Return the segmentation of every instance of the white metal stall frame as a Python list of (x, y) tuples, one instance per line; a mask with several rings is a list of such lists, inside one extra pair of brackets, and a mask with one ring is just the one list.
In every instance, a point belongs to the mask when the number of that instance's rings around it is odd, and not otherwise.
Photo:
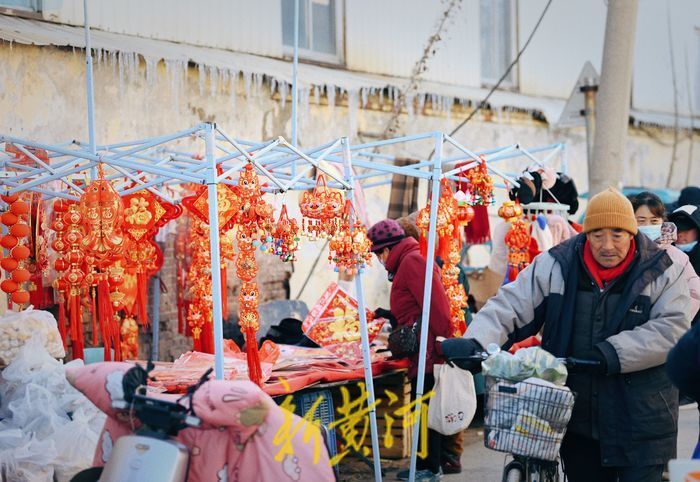
[[(111, 168), (108, 178), (118, 186), (117, 190), (122, 196), (145, 188), (169, 202), (176, 202), (161, 189), (165, 186), (190, 182), (208, 186), (213, 310), (215, 346), (215, 372), (218, 379), (223, 377), (223, 330), (222, 323), (220, 271), (214, 268), (220, 265), (217, 194), (218, 184), (237, 184), (231, 177), (249, 163), (270, 183), (266, 190), (273, 193), (312, 189), (316, 182), (307, 176), (313, 167), (327, 174), (331, 180), (328, 186), (346, 190), (350, 199), (355, 180), (366, 183), (366, 188), (391, 183), (391, 175), (398, 174), (428, 180), (432, 198), (438, 199), (441, 178), (458, 179), (460, 172), (485, 160), (490, 173), (517, 187), (517, 181), (493, 166), (497, 161), (523, 155), (535, 159), (533, 153), (549, 151), (548, 157), (564, 153), (564, 144), (556, 144), (528, 150), (517, 144), (475, 153), (443, 133), (431, 132), (352, 146), (347, 138), (341, 138), (303, 152), (281, 137), (260, 143), (231, 138), (214, 124), (205, 123), (170, 135), (100, 146), (79, 142), (51, 145), (0, 135), (0, 142), (11, 143), (35, 164), (19, 163), (7, 154), (0, 154), (0, 166), (6, 175), (1, 183), (8, 194), (26, 190), (42, 193), (46, 198), (55, 197), (77, 200), (83, 189), (71, 180), (72, 175), (92, 173), (100, 163)], [(365, 378), (367, 389), (374, 462), (375, 480), (381, 480), (381, 470), (375, 404), (362, 275), (356, 277)], [(392, 164), (394, 156), (377, 153), (382, 147), (425, 141), (433, 143), (436, 154), (432, 160), (419, 160), (411, 165), (399, 167)], [(423, 396), (431, 284), (425, 283), (423, 298), (423, 317), (425, 329), (421, 334), (419, 357), (417, 396), (418, 400)], [(187, 139), (204, 140), (205, 157), (168, 148), (169, 143)], [(434, 259), (437, 203), (431, 203), (430, 226), (428, 241), (428, 259)], [(419, 415), (415, 421), (411, 467), (414, 473), (421, 419)], [(344, 177), (328, 167), (323, 162), (343, 164)], [(447, 144), (459, 153), (455, 156), (443, 159), (442, 154)], [(45, 149), (49, 158), (49, 164), (38, 158), (33, 149)], [(52, 182), (65, 183), (66, 190), (47, 189), (46, 185)], [(458, 169), (449, 168), (451, 164), (466, 160), (473, 160)], [(426, 263), (426, 281), (432, 277), (432, 263)], [(353, 176), (353, 166), (364, 168), (366, 172)], [(418, 401), (415, 411), (420, 415), (422, 402)]]

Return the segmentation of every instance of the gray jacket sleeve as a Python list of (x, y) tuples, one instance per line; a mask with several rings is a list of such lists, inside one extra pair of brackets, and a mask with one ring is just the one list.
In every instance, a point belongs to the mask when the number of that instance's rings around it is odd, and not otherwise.
[(560, 279), (559, 286), (563, 286), (563, 281), (560, 270), (556, 267), (554, 259), (547, 253), (542, 253), (524, 270), (518, 276), (515, 281), (501, 287), (496, 296), (492, 297), (475, 316), (464, 335), (465, 338), (475, 338), (485, 349), (489, 343), (496, 343), (501, 347), (507, 340), (508, 335), (534, 321), (535, 310), (549, 294), (553, 281)]
[(626, 373), (638, 371), (664, 364), (669, 351), (690, 328), (690, 318), (691, 304), (687, 282), (681, 265), (674, 264), (660, 277), (649, 285), (652, 304), (649, 321), (630, 330), (625, 330), (605, 340), (614, 347), (619, 360), (621, 373)]

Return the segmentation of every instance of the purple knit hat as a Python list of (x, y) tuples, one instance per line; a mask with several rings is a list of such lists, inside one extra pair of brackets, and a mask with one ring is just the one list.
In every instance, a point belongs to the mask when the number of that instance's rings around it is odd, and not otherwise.
[(399, 243), (406, 236), (404, 230), (397, 221), (390, 219), (385, 219), (372, 226), (368, 232), (368, 236), (372, 243), (371, 251), (376, 252)]

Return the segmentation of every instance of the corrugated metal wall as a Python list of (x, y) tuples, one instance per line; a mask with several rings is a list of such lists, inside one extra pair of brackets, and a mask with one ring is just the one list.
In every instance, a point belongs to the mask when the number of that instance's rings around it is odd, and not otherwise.
[[(279, 0), (199, 0), (195, 1), (173, 0), (90, 0), (90, 24), (96, 28), (113, 32), (251, 53), (268, 56), (282, 57), (281, 5)], [(83, 0), (44, 0), (44, 18), (58, 22), (79, 25), (83, 24)]]
[[(434, 31), (447, 2), (415, 0), (352, 0), (346, 2), (346, 61), (349, 69), (396, 76), (408, 77), (417, 61), (421, 57), (428, 38)], [(460, 11), (448, 25), (442, 42), (438, 44), (438, 52), (429, 62), (424, 79), (468, 86), (480, 86), (479, 57), (478, 0), (463, 0)]]
[[(102, 30), (276, 57), (283, 56), (281, 7), (281, 0), (90, 0), (91, 25)], [(447, 4), (436, 0), (345, 0), (342, 4), (345, 11), (345, 65), (350, 70), (401, 77), (409, 76)], [(518, 92), (537, 97), (567, 98), (584, 63), (589, 60), (600, 70), (604, 34), (606, 9), (604, 0), (569, 0), (565, 2), (554, 2), (534, 39), (518, 65)], [(633, 107), (638, 110), (673, 114), (673, 84), (671, 75), (666, 2), (640, 0), (633, 82)], [(462, 0), (460, 10), (449, 25), (423, 79), (471, 87), (481, 86), (480, 69), (479, 0)], [(700, 0), (677, 0), (670, 3), (672, 31), (680, 113), (687, 114), (689, 91), (695, 96), (695, 114), (700, 108)], [(44, 17), (55, 22), (83, 25), (82, 0), (43, 0)], [(518, 4), (518, 47), (522, 46), (546, 4), (546, 0), (517, 0)]]

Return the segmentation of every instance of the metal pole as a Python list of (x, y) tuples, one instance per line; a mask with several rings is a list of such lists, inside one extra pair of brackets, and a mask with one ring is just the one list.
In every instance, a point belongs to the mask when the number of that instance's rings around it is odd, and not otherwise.
[(588, 166), (589, 198), (610, 186), (621, 188), (624, 174), (625, 147), (628, 132), (631, 86), (638, 5), (638, 0), (616, 0), (608, 3), (602, 66), (597, 104), (597, 122), (592, 160)]
[(215, 137), (213, 124), (208, 123), (204, 125), (205, 133), (205, 145), (206, 161), (210, 167), (207, 176), (209, 223), (209, 229), (211, 260), (212, 297), (213, 311), (212, 318), (214, 334), (215, 364), (215, 371), (216, 379), (223, 380), (223, 332), (222, 309), (222, 298), (223, 294), (221, 288), (221, 268), (217, 190), (217, 180), (216, 161), (214, 150)]
[(152, 342), (151, 361), (158, 361), (159, 357), (160, 313), (160, 300), (161, 296), (160, 285), (160, 279), (158, 276), (154, 276), (152, 280), (153, 288), (153, 292), (152, 321), (151, 319), (152, 327)]
[[(91, 47), (91, 38), (88, 11), (88, 0), (83, 0), (84, 12), (85, 45), (86, 65), (86, 84), (87, 96), (88, 132), (90, 151), (91, 154), (96, 155), (95, 123), (94, 104), (93, 73), (93, 65)], [(91, 169), (91, 180), (96, 179), (96, 166)]]
[(580, 87), (580, 91), (584, 94), (585, 104), (585, 110), (581, 113), (585, 116), (586, 122), (587, 157), (587, 159), (590, 166), (593, 161), (593, 149), (595, 134), (596, 115), (595, 113), (596, 97), (598, 86), (588, 83)]
[[(362, 279), (362, 271), (358, 270), (355, 279), (360, 323), (361, 345), (362, 350), (365, 381), (368, 398), (369, 415), (375, 479), (376, 482), (382, 482), (381, 464), (379, 444), (379, 437), (376, 418), (375, 395), (373, 384), (373, 379), (371, 355), (368, 334), (368, 329), (365, 309), (365, 303)], [(352, 163), (348, 137), (342, 138), (343, 148), (344, 172), (345, 179), (349, 184), (353, 184)], [(355, 199), (353, 190), (346, 190), (346, 196), (351, 202)]]
[(425, 271), (424, 290), (421, 321), (417, 379), (416, 386), (416, 397), (417, 403), (415, 407), (417, 416), (414, 423), (409, 475), (409, 482), (415, 482), (417, 454), (420, 434), (422, 404), (420, 400), (423, 395), (426, 363), (431, 295), (432, 291), (433, 265), (434, 261), (438, 204), (440, 193), (441, 163), (443, 139), (443, 133), (436, 133), (435, 138), (435, 149), (431, 191), (430, 219), (428, 241), (428, 248)]
[[(298, 72), (299, 24), (299, 0), (294, 0), (294, 42), (293, 65), (293, 77), (292, 82), (293, 86), (292, 97), (292, 143), (294, 146), (298, 146), (298, 134), (297, 130), (298, 114), (298, 80), (297, 76)], [(297, 162), (295, 158), (292, 164), (292, 176), (294, 177), (296, 173)]]

